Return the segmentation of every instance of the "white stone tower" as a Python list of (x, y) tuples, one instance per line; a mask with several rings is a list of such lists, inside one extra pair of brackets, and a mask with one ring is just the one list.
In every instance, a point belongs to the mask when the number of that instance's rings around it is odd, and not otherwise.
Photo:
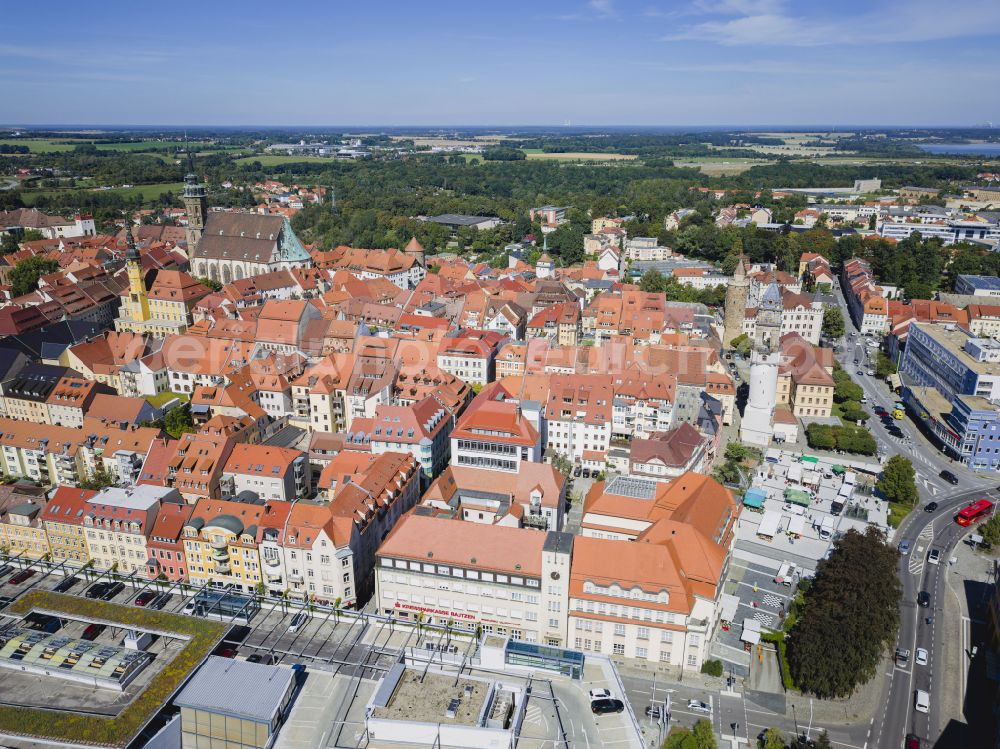
[(770, 443), (773, 435), (773, 418), (776, 400), (776, 391), (780, 358), (780, 353), (755, 350), (751, 354), (751, 361), (749, 383), (749, 394), (740, 429), (740, 440), (745, 443), (767, 447)]

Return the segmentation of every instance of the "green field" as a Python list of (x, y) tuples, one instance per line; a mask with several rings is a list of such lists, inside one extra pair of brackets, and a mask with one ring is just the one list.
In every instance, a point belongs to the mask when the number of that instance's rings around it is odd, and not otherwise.
[[(97, 146), (99, 150), (120, 151), (126, 151), (143, 150), (152, 148), (157, 149), (176, 148), (184, 145), (178, 141), (150, 140), (144, 140), (142, 141), (117, 143), (111, 144), (101, 144)], [(199, 146), (201, 144), (193, 144)]]
[(260, 162), (262, 166), (273, 166), (297, 163), (334, 163), (335, 159), (331, 157), (313, 156), (299, 156), (272, 154), (263, 154), (261, 155), (245, 157), (235, 160), (235, 164), (245, 164), (252, 163), (256, 161)]
[[(75, 146), (64, 144), (58, 139), (39, 139), (15, 138), (13, 139), (0, 139), (0, 144), (5, 145), (23, 145), (28, 147), (32, 153), (46, 153), (70, 151)], [(87, 141), (79, 141), (82, 143)]]
[(712, 157), (698, 157), (687, 159), (675, 159), (674, 164), (678, 167), (687, 167), (700, 169), (705, 174), (711, 176), (722, 176), (740, 173), (758, 165), (773, 163), (770, 159), (763, 159)]
[[(84, 139), (65, 140), (57, 138), (48, 139), (16, 138), (0, 139), (0, 144), (13, 145), (27, 145), (32, 153), (49, 153), (70, 151), (77, 145), (91, 144), (94, 140)], [(96, 147), (104, 151), (133, 151), (151, 149), (165, 149), (183, 146), (180, 141), (158, 140), (144, 140), (140, 141), (109, 144), (101, 144)], [(206, 151), (217, 151), (225, 149), (241, 150), (237, 147), (229, 147), (215, 146), (210, 143), (193, 143), (191, 144)]]
[(20, 194), (26, 205), (33, 205), (39, 196), (43, 195), (49, 197), (61, 195), (69, 195), (74, 193), (97, 192), (105, 192), (128, 196), (141, 195), (143, 200), (147, 201), (156, 198), (163, 192), (172, 191), (176, 194), (182, 191), (184, 183), (156, 183), (158, 184), (138, 185), (127, 188), (112, 188), (108, 190), (84, 189), (74, 189), (26, 191)]

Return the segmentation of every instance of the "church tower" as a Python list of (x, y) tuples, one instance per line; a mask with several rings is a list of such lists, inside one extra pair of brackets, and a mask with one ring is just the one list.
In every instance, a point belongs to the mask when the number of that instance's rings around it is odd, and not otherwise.
[(141, 258), (131, 230), (130, 218), (126, 215), (125, 228), (125, 236), (127, 247), (125, 259), (130, 291), (129, 296), (130, 316), (132, 321), (148, 321), (150, 317), (148, 294), (145, 284)]
[(185, 176), (185, 185), (183, 190), (182, 199), (187, 217), (186, 238), (188, 259), (193, 258), (196, 247), (203, 233), (207, 211), (207, 199), (204, 186), (198, 182), (198, 178), (193, 171), (193, 166), (189, 156), (189, 167), (191, 171)]
[(750, 285), (750, 280), (747, 275), (746, 258), (741, 254), (738, 259), (733, 279), (729, 282), (726, 292), (724, 311), (724, 321), (723, 348), (730, 348), (733, 340), (742, 334)]

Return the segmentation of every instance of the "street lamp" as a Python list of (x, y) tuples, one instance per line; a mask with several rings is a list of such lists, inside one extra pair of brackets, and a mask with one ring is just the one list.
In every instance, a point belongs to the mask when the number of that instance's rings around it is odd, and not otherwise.
[(792, 703), (793, 720), (795, 725), (796, 736), (800, 735), (794, 703)]

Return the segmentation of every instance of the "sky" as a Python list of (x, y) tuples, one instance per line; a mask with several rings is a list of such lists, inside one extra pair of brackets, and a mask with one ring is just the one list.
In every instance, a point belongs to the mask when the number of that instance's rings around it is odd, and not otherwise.
[(550, 0), (543, 2), (472, 0), (261, 2), (257, 0), (154, 3), (147, 0), (50, 0), (5, 4), (0, 19), (0, 77), (6, 90), (0, 121), (17, 125), (53, 124), (390, 126), (459, 125), (786, 125), (893, 124), (973, 126), (1000, 119), (1000, 0), (839, 0), (821, 3), (798, 0)]

